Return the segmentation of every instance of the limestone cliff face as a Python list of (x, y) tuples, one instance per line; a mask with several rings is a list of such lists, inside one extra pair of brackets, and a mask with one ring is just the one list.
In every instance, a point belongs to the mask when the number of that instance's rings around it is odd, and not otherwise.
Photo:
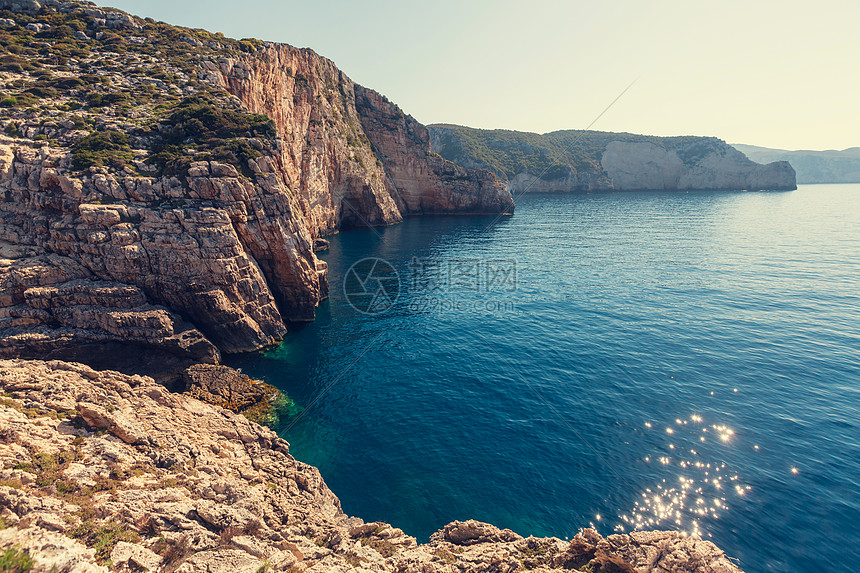
[[(290, 321), (312, 321), (316, 305), (327, 296), (327, 266), (312, 252), (321, 237), (344, 227), (393, 224), (414, 213), (496, 213), (513, 211), (511, 196), (492, 174), (464, 169), (430, 153), (427, 130), (378, 94), (356, 85), (331, 62), (309, 50), (259, 42), (238, 42), (205, 32), (178, 28), (77, 2), (0, 0), (0, 7), (14, 11), (2, 30), (23, 44), (39, 40), (34, 35), (72, 34), (54, 45), (78, 55), (39, 59), (39, 51), (23, 52), (0, 70), (0, 88), (29, 103), (0, 109), (0, 173), (0, 281), (12, 290), (0, 300), (0, 357), (45, 357), (50, 349), (57, 357), (91, 360), (96, 348), (134, 343), (134, 351), (159, 349), (182, 362), (219, 360), (219, 352), (248, 352), (280, 341)], [(261, 135), (250, 125), (262, 125), (254, 113), (271, 118), (274, 133)], [(216, 162), (213, 152), (228, 158)]]
[(291, 188), (299, 189), (307, 210), (312, 232), (322, 236), (344, 226), (360, 226), (396, 223), (407, 215), (457, 213), (513, 213), (512, 197), (495, 176), (486, 171), (465, 169), (430, 152), (429, 130), (379, 93), (354, 83), (330, 61), (307, 49), (303, 50), (284, 45), (267, 45), (249, 58), (222, 61), (209, 77), (239, 98), (248, 109), (272, 117), (284, 142), (281, 156), (283, 168)]
[[(230, 353), (251, 350), (277, 341), (286, 333), (281, 308), (296, 318), (311, 318), (321, 291), (322, 271), (310, 250), (310, 236), (299, 218), (294, 218), (289, 198), (270, 157), (256, 160), (258, 176), (254, 182), (241, 178), (231, 165), (203, 162), (193, 165), (185, 182), (170, 177), (157, 180), (126, 177), (122, 181), (108, 174), (72, 176), (63, 169), (63, 157), (48, 149), (15, 148), (9, 140), (0, 143), (7, 159), (0, 188), (0, 239), (7, 244), (3, 281), (21, 294), (8, 297), (3, 313), (22, 313), (22, 306), (39, 309), (29, 286), (65, 288), (70, 280), (80, 292), (93, 280), (90, 299), (53, 299), (66, 320), (56, 313), (31, 316), (29, 322), (13, 322), (0, 341), (0, 354), (38, 354), (49, 343), (72, 342), (75, 332), (61, 329), (74, 327), (94, 333), (85, 338), (121, 341), (137, 340), (161, 347), (177, 328), (151, 328), (135, 321), (145, 315), (126, 311), (123, 322), (128, 328), (105, 328), (94, 323), (76, 322), (64, 305), (133, 309), (156, 303), (176, 313), (173, 323), (193, 322), (216, 346)], [(107, 301), (95, 287), (106, 281), (118, 290)], [(18, 281), (20, 273), (35, 275)], [(207, 354), (216, 361), (217, 350)], [(46, 256), (52, 265), (41, 264)]]
[(401, 222), (403, 215), (382, 166), (370, 146), (355, 107), (355, 85), (330, 61), (309, 50), (302, 50), (284, 45), (268, 45), (250, 57), (227, 59), (208, 65), (208, 79), (238, 97), (249, 110), (271, 116), (283, 141), (280, 151), (280, 167), (290, 189), (299, 196), (312, 234), (318, 236), (332, 233), (344, 225), (381, 225)]
[(796, 188), (794, 171), (788, 162), (776, 162), (764, 165), (753, 162), (731, 146), (721, 146), (693, 163), (685, 163), (677, 151), (646, 142), (632, 142), (614, 141), (608, 144), (601, 159), (601, 165), (608, 175), (614, 188), (624, 190), (657, 189), (682, 190), (779, 190)]
[(796, 188), (795, 171), (786, 161), (763, 165), (753, 162), (723, 141), (709, 137), (659, 137), (591, 131), (562, 131), (540, 134), (499, 130), (483, 130), (451, 125), (434, 125), (430, 127), (433, 149), (448, 159), (467, 167), (489, 169), (506, 182), (510, 191), (515, 195), (529, 192), (571, 192), (617, 190), (790, 190)]
[(270, 431), (234, 413), (184, 395), (172, 394), (149, 378), (96, 371), (77, 363), (0, 360), (0, 429), (0, 550), (26, 551), (34, 561), (33, 572), (175, 571), (179, 573), (253, 573), (261, 571), (375, 571), (381, 573), (513, 572), (531, 570), (549, 573), (578, 570), (608, 573), (650, 571), (673, 573), (741, 573), (712, 542), (674, 532), (635, 532), (603, 538), (592, 530), (583, 530), (570, 541), (553, 538), (523, 538), (515, 532), (472, 520), (448, 524), (422, 545), (401, 530), (383, 522), (366, 523), (346, 514), (315, 468), (297, 461), (289, 454), (289, 444)]

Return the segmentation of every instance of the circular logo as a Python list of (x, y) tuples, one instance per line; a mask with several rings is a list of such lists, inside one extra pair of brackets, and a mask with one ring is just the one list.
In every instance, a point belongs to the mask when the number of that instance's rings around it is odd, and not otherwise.
[(374, 315), (382, 314), (394, 306), (400, 294), (400, 278), (395, 268), (386, 260), (375, 258), (365, 258), (353, 264), (346, 273), (344, 280), (344, 293), (347, 301), (354, 309), (363, 314)]

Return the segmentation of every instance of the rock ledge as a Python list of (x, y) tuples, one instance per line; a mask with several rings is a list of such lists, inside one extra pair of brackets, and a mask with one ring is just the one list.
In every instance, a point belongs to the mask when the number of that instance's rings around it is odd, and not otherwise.
[(478, 521), (452, 522), (421, 545), (402, 531), (385, 523), (368, 523), (344, 515), (337, 498), (326, 486), (317, 470), (290, 457), (288, 444), (270, 430), (222, 408), (169, 392), (150, 378), (97, 371), (78, 363), (0, 360), (0, 522), (0, 548), (24, 550), (35, 560), (34, 572), (65, 571), (83, 572), (122, 571), (175, 571), (185, 573), (256, 573), (260, 571), (365, 571), (406, 573), (551, 571), (582, 570), (609, 572), (638, 571), (732, 573), (740, 572), (713, 543), (671, 532), (638, 532), (604, 538), (587, 529), (571, 540), (527, 538)]

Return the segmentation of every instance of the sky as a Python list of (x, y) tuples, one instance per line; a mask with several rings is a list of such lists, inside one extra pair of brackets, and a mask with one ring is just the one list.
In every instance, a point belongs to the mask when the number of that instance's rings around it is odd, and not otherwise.
[(860, 145), (860, 0), (730, 0), (705, 2), (694, 0), (591, 0), (587, 2), (552, 0), (439, 0), (420, 2), (405, 0), (243, 0), (97, 0), (98, 4), (179, 25), (202, 28), (237, 38), (252, 37), (310, 48), (334, 61), (352, 80), (381, 92), (422, 123), (451, 123), (489, 129), (509, 129), (542, 133), (562, 129), (592, 129), (660, 135), (711, 135), (726, 141), (786, 149), (841, 149)]

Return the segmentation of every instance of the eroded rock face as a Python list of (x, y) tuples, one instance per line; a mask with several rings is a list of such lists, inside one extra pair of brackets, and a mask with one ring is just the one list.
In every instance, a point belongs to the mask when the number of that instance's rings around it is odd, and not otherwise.
[[(75, 40), (85, 42), (92, 55), (57, 68), (39, 62), (39, 73), (25, 71), (27, 60), (0, 75), (2, 88), (34, 86), (38, 93), (58, 94), (27, 112), (7, 107), (0, 109), (0, 126), (13, 137), (0, 137), (0, 258), (0, 273), (14, 273), (19, 266), (54, 273), (37, 258), (57, 254), (78, 274), (63, 281), (48, 276), (30, 281), (61, 290), (65, 295), (30, 293), (30, 298), (0, 303), (0, 356), (47, 357), (47, 349), (68, 349), (76, 344), (124, 344), (157, 348), (179, 357), (217, 362), (217, 350), (230, 353), (257, 350), (282, 340), (290, 321), (313, 321), (315, 307), (328, 294), (327, 265), (313, 254), (324, 246), (323, 236), (344, 227), (394, 224), (410, 213), (496, 213), (512, 211), (511, 197), (491, 174), (463, 169), (430, 153), (427, 130), (376, 93), (356, 85), (331, 62), (309, 50), (258, 42), (250, 50), (209, 34), (204, 44), (193, 31), (164, 27), (112, 10), (63, 0), (9, 1), (0, 4), (14, 11), (69, 17), (75, 26), (88, 28)], [(241, 149), (228, 163), (210, 160), (185, 138), (168, 149), (174, 169), (153, 159), (161, 134), (171, 132), (162, 108), (179, 103), (179, 93), (233, 114), (263, 114), (273, 120), (275, 135), (246, 131), (224, 135), (223, 147)], [(126, 157), (118, 164), (95, 143), (104, 163), (82, 170), (73, 160), (75, 145), (97, 133), (130, 134)], [(118, 91), (147, 94), (135, 110), (88, 102), (97, 80), (83, 88), (73, 78), (85, 71)], [(183, 56), (168, 58), (147, 48), (160, 43)], [(103, 27), (124, 42), (124, 50), (114, 50)], [(71, 120), (55, 108), (71, 106), (79, 113)], [(17, 33), (25, 34), (13, 18), (9, 20)], [(153, 105), (156, 95), (168, 103)], [(61, 87), (35, 86), (40, 81)], [(68, 300), (71, 311), (59, 308)], [(187, 112), (194, 104), (179, 104)]]
[[(204, 162), (193, 165), (186, 185), (175, 179), (118, 178), (103, 174), (79, 177), (64, 174), (62, 150), (14, 148), (12, 140), (0, 141), (0, 150), (8, 156), (0, 188), (0, 239), (24, 254), (42, 253), (62, 256), (67, 266), (78, 268), (75, 278), (92, 278), (96, 283), (78, 283), (80, 301), (87, 287), (108, 281), (121, 291), (123, 285), (133, 285), (137, 302), (162, 305), (193, 324), (220, 348), (228, 353), (252, 350), (278, 341), (286, 333), (281, 309), (296, 319), (311, 319), (325, 278), (311, 249), (311, 238), (301, 220), (294, 217), (286, 189), (266, 157), (257, 160), (258, 176), (254, 181), (239, 177), (233, 166)], [(5, 272), (14, 273), (22, 266), (36, 272), (45, 266), (25, 255), (5, 265)], [(114, 331), (114, 340), (138, 340), (124, 335)], [(68, 324), (87, 331), (90, 323)], [(92, 298), (105, 303), (105, 297), (93, 291)], [(52, 281), (49, 274), (45, 279), (27, 279), (38, 282)]]
[(462, 168), (430, 152), (430, 131), (382, 95), (352, 82), (330, 61), (309, 50), (301, 50), (285, 45), (268, 45), (249, 58), (222, 60), (219, 66), (211, 66), (211, 79), (238, 97), (249, 110), (271, 116), (285, 141), (280, 158), (292, 188), (299, 189), (306, 203), (313, 234), (324, 235), (342, 226), (362, 226), (396, 223), (411, 214), (471, 213), (512, 213), (514, 208), (510, 194), (490, 172)]
[(360, 118), (355, 108), (355, 84), (330, 61), (307, 49), (302, 50), (284, 45), (268, 45), (250, 57), (227, 59), (209, 67), (209, 79), (238, 97), (249, 110), (271, 116), (283, 141), (279, 160), (288, 185), (301, 196), (311, 233), (316, 237), (332, 233), (342, 226), (386, 225), (402, 221), (403, 217), (382, 166), (364, 134)]
[(67, 257), (53, 254), (14, 260), (0, 258), (0, 356), (37, 355), (47, 357), (62, 351), (84, 355), (98, 345), (119, 342), (129, 347), (147, 347), (161, 350), (189, 363), (196, 362), (217, 363), (220, 358), (219, 350), (195, 328), (164, 307), (149, 304), (142, 290), (131, 285), (110, 281), (99, 280), (84, 266)]
[(375, 91), (356, 85), (355, 93), (356, 103), (365, 131), (381, 160), (389, 179), (409, 214), (469, 213), (475, 214), (514, 213), (514, 203), (510, 192), (488, 171), (481, 169), (466, 169), (431, 152), (429, 131), (426, 127), (402, 112), (400, 108)]
[(711, 542), (670, 532), (641, 532), (604, 538), (586, 529), (569, 542), (554, 538), (526, 538), (478, 521), (452, 522), (420, 546), (400, 529), (381, 522), (369, 523), (346, 516), (315, 468), (294, 460), (288, 453), (288, 444), (273, 432), (231, 412), (184, 395), (171, 394), (148, 377), (99, 372), (80, 364), (0, 359), (0, 389), (6, 396), (0, 407), (0, 515), (6, 527), (0, 531), (0, 549), (15, 547), (28, 551), (37, 564), (34, 570), (105, 571), (108, 560), (122, 570), (178, 571), (187, 573), (257, 571), (267, 562), (273, 571), (370, 571), (408, 573), (518, 571), (565, 571), (584, 567), (603, 572), (644, 571), (736, 573), (740, 572)]

